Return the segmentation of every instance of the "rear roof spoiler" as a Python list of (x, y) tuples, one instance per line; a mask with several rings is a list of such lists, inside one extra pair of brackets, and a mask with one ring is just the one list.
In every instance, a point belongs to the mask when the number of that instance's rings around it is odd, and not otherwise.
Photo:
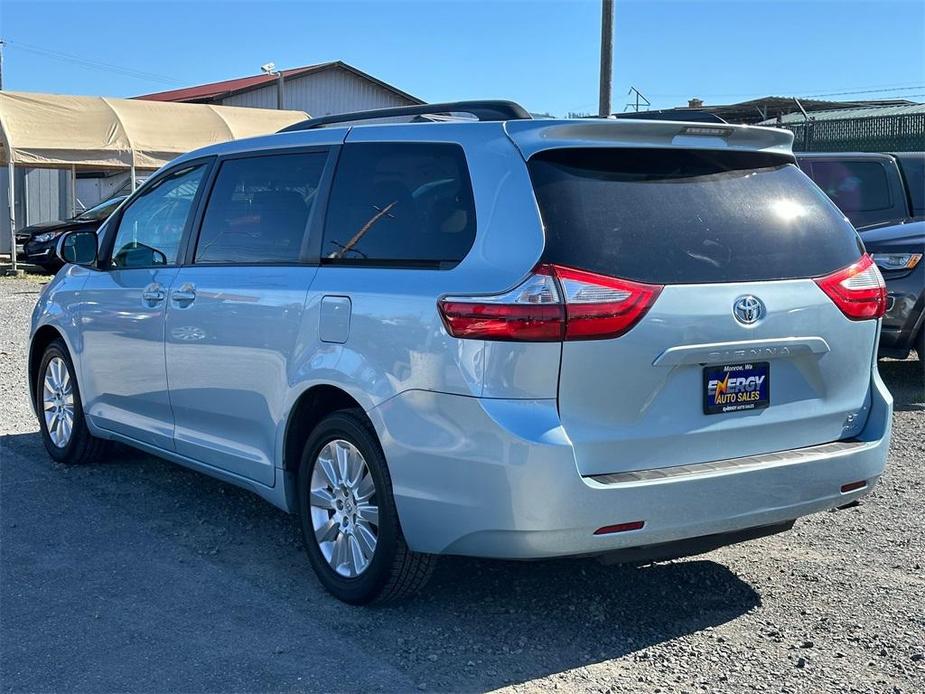
[(716, 114), (704, 111), (694, 110), (676, 111), (678, 110), (656, 110), (652, 111), (638, 111), (626, 112), (614, 114), (614, 118), (621, 119), (662, 120), (690, 122), (700, 122), (724, 124), (728, 122)]
[(648, 121), (633, 119), (588, 119), (584, 120), (543, 121), (539, 120), (505, 122), (504, 127), (508, 135), (527, 160), (539, 151), (562, 148), (599, 147), (643, 148), (675, 148), (729, 151), (747, 151), (778, 155), (790, 163), (795, 161), (792, 151), (793, 133), (784, 129), (705, 123), (670, 121)]

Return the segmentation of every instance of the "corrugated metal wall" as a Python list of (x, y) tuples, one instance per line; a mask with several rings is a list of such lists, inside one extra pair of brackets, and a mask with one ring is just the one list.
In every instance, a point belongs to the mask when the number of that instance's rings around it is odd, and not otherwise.
[[(63, 219), (69, 216), (70, 202), (69, 170), (17, 167), (15, 171), (15, 198), (16, 228), (47, 221)], [(8, 192), (6, 166), (0, 169), (0, 236), (0, 253), (8, 253), (10, 246), (10, 229), (7, 199)]]
[[(285, 81), (285, 108), (305, 111), (314, 117), (367, 109), (408, 105), (412, 102), (372, 82), (339, 67)], [(223, 105), (276, 109), (277, 105), (277, 85), (273, 84), (268, 86), (231, 96), (222, 101)]]

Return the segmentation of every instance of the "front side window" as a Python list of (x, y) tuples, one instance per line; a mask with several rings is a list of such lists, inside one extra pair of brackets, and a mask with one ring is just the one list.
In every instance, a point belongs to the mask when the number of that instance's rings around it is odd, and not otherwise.
[(312, 153), (286, 154), (228, 160), (222, 164), (205, 212), (195, 255), (196, 264), (221, 263), (296, 263), (299, 259), (310, 213), (314, 204), (327, 157), (326, 153)]
[(456, 266), (465, 256), (473, 244), (476, 230), (475, 207), (464, 153), (458, 145), (434, 143), (357, 143), (344, 146), (338, 163), (327, 213), (321, 262), (439, 268)]
[(113, 268), (126, 268), (171, 265), (177, 262), (181, 239), (192, 208), (196, 193), (206, 170), (206, 164), (180, 170), (162, 178), (142, 192), (125, 210), (119, 223), (114, 242), (111, 263)]
[(812, 164), (814, 181), (831, 199), (845, 213), (874, 211), (888, 209), (892, 206), (889, 183), (883, 165), (878, 162), (840, 161), (816, 161)]

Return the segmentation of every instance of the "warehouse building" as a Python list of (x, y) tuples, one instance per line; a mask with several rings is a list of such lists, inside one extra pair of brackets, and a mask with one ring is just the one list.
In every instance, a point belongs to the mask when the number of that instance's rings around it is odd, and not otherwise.
[[(304, 111), (315, 117), (368, 109), (423, 104), (422, 100), (341, 61), (329, 62), (227, 80), (139, 96), (137, 99), (274, 109), (279, 108)], [(283, 96), (281, 105), (279, 98), (281, 90)], [(280, 73), (282, 77), (282, 91), (280, 87)]]

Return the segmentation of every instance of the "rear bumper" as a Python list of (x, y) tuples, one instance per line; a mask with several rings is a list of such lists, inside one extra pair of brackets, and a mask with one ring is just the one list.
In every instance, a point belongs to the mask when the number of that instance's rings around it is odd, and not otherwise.
[[(611, 480), (579, 476), (570, 442), (559, 423), (555, 400), (493, 400), (418, 391), (405, 392), (370, 411), (390, 466), (396, 502), (406, 540), (414, 551), (518, 559), (605, 554), (619, 550), (783, 524), (805, 515), (847, 504), (870, 492), (885, 467), (893, 401), (875, 370), (871, 386), (871, 407), (867, 424), (853, 446), (818, 446), (744, 465), (693, 466), (686, 474)], [(644, 520), (642, 529), (596, 536), (594, 531), (605, 526)], [(842, 494), (842, 485), (864, 481), (865, 487)]]

